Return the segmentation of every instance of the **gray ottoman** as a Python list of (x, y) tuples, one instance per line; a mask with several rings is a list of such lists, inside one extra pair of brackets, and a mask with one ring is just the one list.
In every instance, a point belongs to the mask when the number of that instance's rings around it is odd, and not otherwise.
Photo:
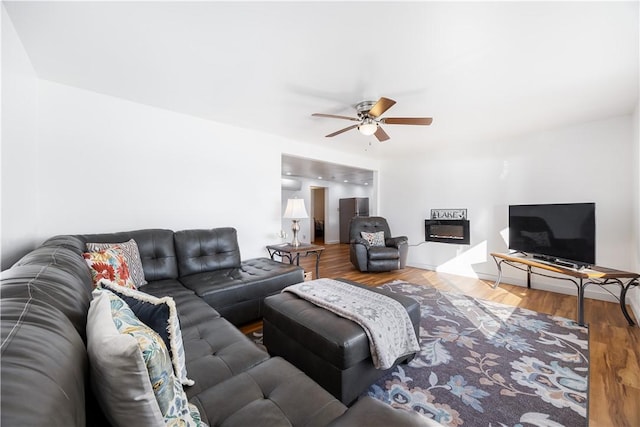
[[(281, 356), (303, 371), (346, 405), (352, 404), (363, 391), (389, 370), (378, 370), (373, 366), (368, 339), (364, 330), (356, 323), (315, 305), (289, 292), (268, 297), (264, 300), (263, 323), (264, 344), (271, 355)], [(341, 279), (336, 279), (389, 296), (399, 302), (406, 308), (417, 335), (419, 337), (420, 304), (414, 299), (377, 288), (370, 287)], [(396, 361), (395, 365), (411, 360), (413, 356), (408, 356)]]

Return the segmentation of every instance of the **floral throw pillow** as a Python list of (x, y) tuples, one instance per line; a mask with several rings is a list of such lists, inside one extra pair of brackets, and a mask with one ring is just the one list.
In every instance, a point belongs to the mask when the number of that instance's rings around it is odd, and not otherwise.
[(379, 231), (374, 233), (362, 232), (361, 233), (362, 238), (366, 240), (368, 242), (369, 246), (385, 246), (384, 232), (383, 231)]
[(125, 301), (140, 321), (154, 330), (161, 337), (169, 351), (174, 368), (174, 372), (182, 384), (189, 386), (194, 385), (194, 381), (188, 378), (186, 368), (184, 346), (176, 307), (173, 298), (166, 296), (159, 298), (143, 292), (123, 287), (103, 279), (97, 284), (101, 288), (109, 290)]
[(125, 259), (129, 268), (131, 277), (137, 288), (139, 288), (147, 283), (144, 276), (143, 268), (138, 246), (135, 239), (128, 240), (130, 241), (115, 244), (113, 243), (87, 243), (86, 246), (88, 252), (98, 251), (117, 246), (122, 250)]
[(161, 413), (164, 419), (165, 425), (172, 425), (184, 427), (204, 426), (205, 424), (201, 422), (197, 408), (189, 403), (180, 382), (173, 372), (173, 367), (168, 350), (163, 341), (157, 333), (138, 319), (126, 303), (115, 294), (107, 290), (97, 290), (93, 293), (107, 292), (110, 301), (112, 320), (120, 334), (127, 334), (135, 338), (138, 343), (139, 349), (147, 369), (149, 379)]
[(105, 279), (128, 288), (136, 289), (135, 284), (131, 278), (129, 268), (124, 256), (123, 252), (117, 245), (103, 250), (92, 252), (83, 253), (83, 257), (89, 267), (95, 287), (101, 279)]

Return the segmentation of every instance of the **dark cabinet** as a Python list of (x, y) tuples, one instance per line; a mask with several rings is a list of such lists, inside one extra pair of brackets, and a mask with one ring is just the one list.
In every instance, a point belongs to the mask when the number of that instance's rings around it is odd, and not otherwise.
[(356, 216), (369, 216), (369, 198), (347, 198), (339, 200), (339, 216), (340, 238), (340, 243), (349, 243), (349, 224), (351, 219)]

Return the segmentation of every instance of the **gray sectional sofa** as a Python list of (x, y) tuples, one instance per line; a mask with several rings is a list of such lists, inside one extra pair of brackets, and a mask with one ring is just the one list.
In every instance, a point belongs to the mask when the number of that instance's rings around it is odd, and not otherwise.
[(158, 229), (106, 234), (57, 236), (48, 240), (3, 272), (0, 288), (1, 343), (1, 391), (0, 424), (8, 426), (92, 426), (113, 425), (113, 414), (105, 413), (100, 402), (103, 397), (92, 392), (87, 345), (87, 315), (92, 297), (93, 283), (89, 269), (82, 257), (87, 242), (121, 243), (134, 238), (139, 248), (146, 284), (140, 290), (155, 296), (171, 296), (175, 302), (180, 323), (188, 375), (196, 384), (184, 388), (188, 400), (198, 408), (202, 421), (212, 426), (363, 426), (434, 425), (417, 414), (395, 409), (371, 398), (363, 398), (349, 409), (295, 367), (281, 358), (271, 357), (242, 334), (235, 326), (261, 317), (263, 297), (276, 293), (289, 284), (302, 281), (303, 273), (300, 268), (275, 262), (265, 258), (241, 261), (235, 230), (231, 228), (208, 230), (171, 231)]

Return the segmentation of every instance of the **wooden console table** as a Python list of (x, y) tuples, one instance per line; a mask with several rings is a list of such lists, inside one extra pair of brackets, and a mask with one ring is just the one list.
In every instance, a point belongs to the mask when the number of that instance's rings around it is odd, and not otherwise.
[[(579, 325), (584, 326), (584, 292), (586, 287), (591, 284), (602, 286), (611, 285), (618, 285), (621, 289), (619, 299), (621, 310), (631, 327), (634, 323), (626, 308), (626, 295), (629, 289), (639, 285), (640, 274), (623, 271), (597, 266), (579, 269), (561, 266), (541, 260), (535, 259), (528, 255), (519, 254), (490, 253), (497, 265), (499, 275), (493, 287), (497, 288), (502, 278), (502, 263), (527, 272), (527, 287), (531, 289), (531, 275), (535, 274), (551, 278), (571, 281), (577, 288), (577, 320)], [(534, 271), (533, 268), (562, 275), (570, 277), (561, 277), (549, 275), (538, 271)]]
[(315, 267), (316, 273), (316, 279), (319, 278), (319, 263), (321, 254), (324, 249), (323, 246), (311, 244), (301, 244), (298, 246), (294, 246), (285, 242), (285, 244), (271, 245), (266, 246), (272, 261), (276, 255), (282, 259), (287, 258), (290, 264), (296, 263), (296, 265), (299, 265), (299, 259), (301, 254), (304, 253), (304, 257), (310, 254), (314, 254), (316, 257), (316, 263)]

